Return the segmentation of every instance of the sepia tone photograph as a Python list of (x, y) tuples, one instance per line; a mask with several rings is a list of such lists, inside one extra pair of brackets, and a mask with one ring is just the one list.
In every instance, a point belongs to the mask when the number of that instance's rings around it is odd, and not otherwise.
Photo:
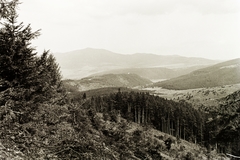
[(0, 159), (5, 160), (236, 160), (240, 159), (240, 0), (103, 0), (0, 0)]

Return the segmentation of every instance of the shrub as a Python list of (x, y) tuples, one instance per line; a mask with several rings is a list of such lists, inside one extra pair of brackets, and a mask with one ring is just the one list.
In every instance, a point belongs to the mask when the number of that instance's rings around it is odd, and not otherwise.
[(194, 157), (192, 153), (190, 152), (189, 151), (186, 155), (185, 160), (194, 160)]
[(160, 153), (156, 150), (148, 150), (149, 155), (150, 155), (153, 160), (162, 160), (162, 157)]
[(108, 113), (104, 112), (103, 115), (104, 122), (105, 121), (110, 121), (111, 119), (110, 115)]
[(169, 139), (165, 140), (165, 144), (168, 150), (172, 149), (171, 148), (172, 140), (171, 138), (167, 138)]

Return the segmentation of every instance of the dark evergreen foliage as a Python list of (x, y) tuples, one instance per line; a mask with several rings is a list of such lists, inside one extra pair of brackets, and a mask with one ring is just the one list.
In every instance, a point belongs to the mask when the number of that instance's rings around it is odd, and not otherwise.
[(219, 106), (216, 110), (212, 111), (213, 115), (217, 115), (218, 116), (213, 116), (213, 120), (212, 118), (207, 124), (207, 126), (209, 134), (209, 138), (211, 141), (211, 143), (214, 143), (218, 145), (218, 151), (221, 152), (225, 152), (240, 156), (240, 149), (239, 151), (240, 145), (240, 111), (239, 113), (240, 107), (240, 92), (239, 90), (233, 93), (234, 94), (229, 95), (223, 99), (223, 103), (219, 105)]
[(39, 31), (33, 32), (30, 25), (24, 26), (23, 23), (18, 23), (17, 20), (18, 16), (16, 12), (16, 7), (19, 3), (18, 0), (12, 1), (1, 1), (2, 6), (1, 7), (2, 15), (1, 13), (0, 46), (0, 97), (1, 95), (0, 104), (3, 105), (9, 105), (13, 111), (17, 111), (20, 114), (24, 114), (26, 115), (33, 111), (38, 107), (37, 103), (52, 101), (54, 97), (59, 97), (58, 93), (62, 92), (60, 71), (54, 57), (45, 52), (39, 57), (36, 55), (35, 50), (31, 45), (31, 41), (39, 36)]
[(172, 142), (171, 138), (169, 138), (165, 141), (165, 145), (166, 145), (168, 150), (170, 150)]

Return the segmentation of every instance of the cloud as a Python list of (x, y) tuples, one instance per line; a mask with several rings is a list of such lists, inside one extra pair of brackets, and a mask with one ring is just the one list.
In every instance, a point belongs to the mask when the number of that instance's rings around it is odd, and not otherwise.
[(203, 14), (220, 14), (235, 13), (240, 11), (240, 2), (237, 0), (209, 0), (195, 1), (187, 0), (182, 4), (189, 5), (198, 12), (202, 13)]
[(237, 0), (203, 0), (199, 1), (187, 0), (160, 0), (162, 1), (156, 0), (123, 0), (119, 1), (115, 0), (104, 0), (100, 1), (94, 0), (89, 0), (82, 3), (82, 4), (88, 7), (86, 11), (93, 15), (106, 17), (111, 16), (117, 16), (121, 15), (122, 16), (131, 14), (148, 16), (168, 14), (173, 13), (171, 12), (188, 13), (197, 12), (201, 14), (223, 14), (239, 12), (240, 10), (240, 2)]

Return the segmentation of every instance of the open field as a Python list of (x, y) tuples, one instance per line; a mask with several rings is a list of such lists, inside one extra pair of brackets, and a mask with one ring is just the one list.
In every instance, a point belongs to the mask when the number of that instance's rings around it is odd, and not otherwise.
[(202, 105), (207, 106), (215, 106), (219, 104), (219, 100), (224, 97), (240, 89), (240, 84), (235, 84), (233, 85), (228, 85), (219, 87), (203, 88), (194, 89), (180, 90), (174, 90), (164, 89), (160, 87), (148, 88), (144, 88), (144, 90), (148, 90), (149, 91), (153, 94), (158, 96), (177, 101), (184, 100), (187, 102), (194, 104), (192, 105), (198, 107)]

